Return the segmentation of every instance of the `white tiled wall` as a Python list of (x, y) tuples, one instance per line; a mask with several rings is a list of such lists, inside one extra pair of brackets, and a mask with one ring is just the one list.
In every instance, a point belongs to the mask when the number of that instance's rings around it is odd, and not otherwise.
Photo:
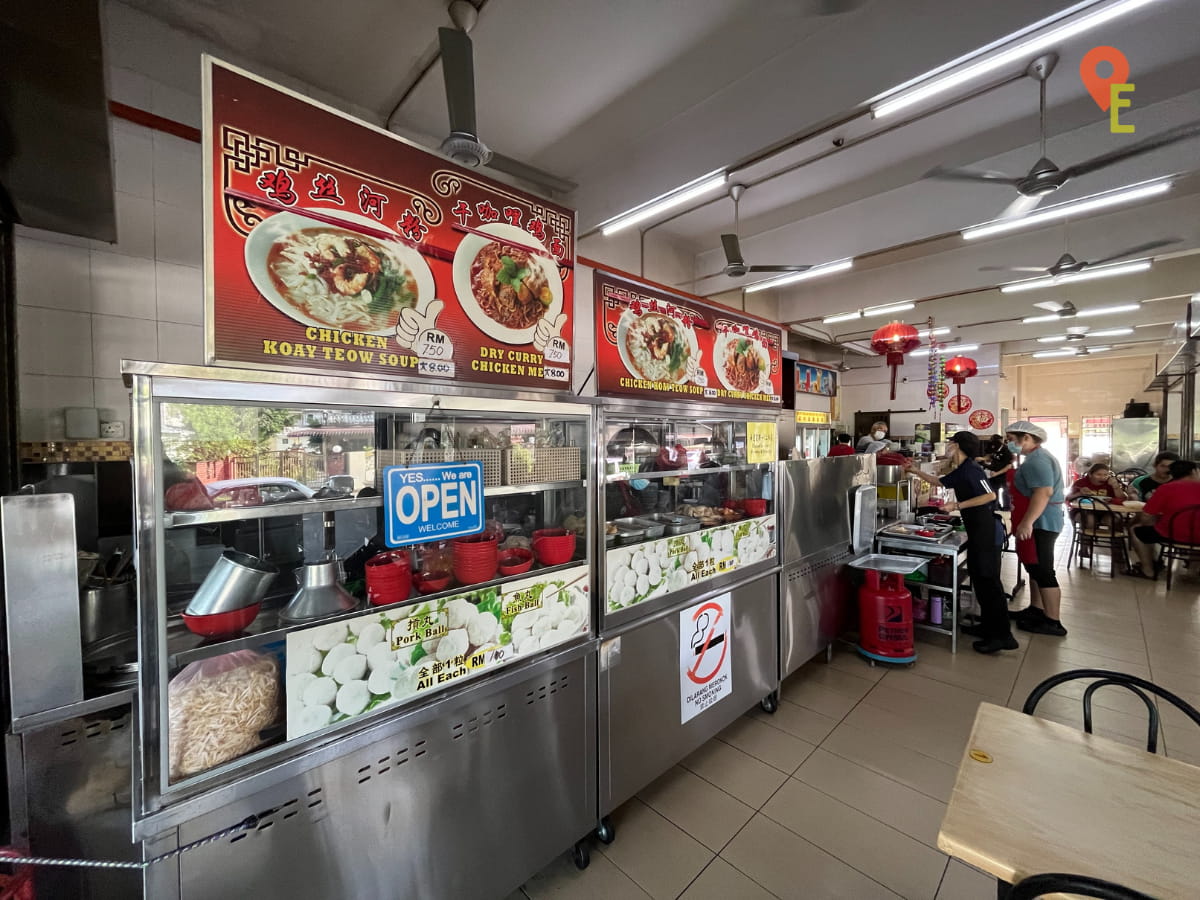
[[(22, 441), (38, 441), (64, 438), (63, 408), (73, 406), (100, 408), (102, 421), (124, 421), (128, 437), (129, 399), (120, 377), (120, 359), (133, 358), (199, 365), (203, 351), (202, 151), (199, 144), (114, 118), (111, 129), (118, 239), (115, 245), (19, 227), (16, 248)], [(196, 37), (175, 30), (121, 3), (109, 2), (104, 6), (109, 98), (196, 128), (201, 124), (200, 55), (210, 51), (316, 99), (373, 121), (370, 113), (220, 51)]]

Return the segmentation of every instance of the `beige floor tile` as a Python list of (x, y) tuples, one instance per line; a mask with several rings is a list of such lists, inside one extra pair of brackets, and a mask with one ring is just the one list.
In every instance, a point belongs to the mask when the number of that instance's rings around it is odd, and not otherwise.
[(959, 764), (969, 731), (969, 726), (965, 731), (962, 722), (946, 727), (925, 723), (918, 723), (909, 718), (883, 706), (872, 704), (869, 697), (847, 716), (843, 724), (848, 724), (872, 734), (886, 735), (897, 743), (955, 766)]
[(781, 701), (775, 713), (767, 713), (760, 708), (753, 709), (751, 716), (777, 729), (813, 745), (818, 745), (838, 725), (838, 720), (821, 714), (812, 710), (787, 701)]
[(756, 810), (760, 808), (788, 777), (783, 772), (720, 740), (712, 740), (683, 761), (681, 765), (736, 799)]
[(965, 741), (971, 730), (979, 704), (983, 702), (989, 702), (991, 698), (950, 685), (944, 685), (947, 694), (940, 700), (918, 695), (893, 686), (894, 682), (885, 679), (865, 699), (863, 703), (880, 707), (903, 717), (915, 725), (925, 728), (932, 728), (957, 734)]
[(885, 675), (882, 667), (869, 665), (866, 659), (856, 652), (846, 647), (839, 646), (835, 651), (833, 657), (828, 666), (862, 679), (873, 681), (877, 681)]
[(719, 851), (754, 814), (754, 810), (687, 769), (676, 766), (645, 789), (638, 795), (646, 804), (691, 836), (713, 851)]
[(523, 887), (526, 895), (533, 900), (643, 900), (651, 898), (633, 880), (602, 854), (592, 852), (590, 865), (582, 872), (564, 855), (530, 879)]
[(618, 837), (612, 844), (602, 848), (602, 853), (641, 888), (657, 900), (675, 900), (714, 857), (714, 853), (638, 799), (633, 799), (611, 814)]
[[(1137, 654), (1107, 647), (1088, 649), (1069, 644), (1069, 636), (1060, 640), (1047, 636), (1034, 641), (1026, 657), (1024, 669), (1049, 664), (1064, 668), (1102, 668), (1144, 676), (1149, 674), (1148, 656), (1144, 650), (1140, 652), (1140, 658), (1134, 658)], [(1122, 656), (1113, 656), (1114, 652)]]
[(939, 852), (865, 814), (793, 778), (779, 790), (762, 810), (763, 814), (904, 897), (914, 900), (925, 900), (936, 894), (946, 863), (946, 857)]
[[(785, 681), (781, 688), (781, 698), (787, 701), (840, 721), (861, 698), (831, 689), (807, 677), (807, 670), (801, 670)], [(874, 684), (868, 683), (867, 690)]]
[(843, 722), (819, 748), (856, 763), (942, 802), (948, 802), (957, 776), (957, 760), (951, 764), (903, 745), (896, 737), (885, 732), (866, 730)]
[(774, 895), (719, 857), (713, 860), (681, 896), (680, 900), (773, 900)]
[[(987, 656), (982, 656), (973, 652), (968, 641), (962, 641), (959, 654), (951, 654), (948, 649), (923, 642), (917, 647), (919, 657), (914, 670), (923, 676), (958, 686), (995, 699), (1007, 698), (1020, 669), (1024, 655), (1003, 653)], [(1024, 645), (1028, 642), (1028, 635), (1017, 634), (1018, 641)]]
[(996, 879), (954, 859), (951, 858), (935, 900), (993, 900), (997, 895)]
[(803, 679), (804, 683), (813, 683), (855, 700), (860, 700), (883, 675), (867, 667), (865, 673), (849, 665), (844, 669), (826, 663), (822, 660), (807, 664), (788, 678), (787, 682), (798, 681)]
[(788, 774), (793, 773), (815, 748), (815, 744), (800, 739), (773, 726), (772, 715), (764, 714), (761, 719), (751, 716), (742, 716), (717, 736), (723, 741)]
[(795, 773), (794, 778), (936, 849), (937, 836), (947, 805), (909, 787), (825, 750), (819, 749)]
[(856, 900), (893, 900), (897, 895), (853, 868), (759, 813), (742, 830), (721, 855), (730, 864), (778, 897), (788, 900), (843, 900), (850, 897)]
[(979, 702), (989, 700), (988, 696), (951, 684), (928, 677), (921, 672), (919, 666), (913, 669), (893, 669), (880, 684), (880, 689), (901, 691), (937, 704), (945, 704), (960, 708), (967, 708), (973, 712)]

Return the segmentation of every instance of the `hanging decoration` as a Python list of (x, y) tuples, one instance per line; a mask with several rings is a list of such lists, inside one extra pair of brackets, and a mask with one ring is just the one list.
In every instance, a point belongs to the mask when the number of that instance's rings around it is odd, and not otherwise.
[(939, 378), (941, 370), (938, 351), (939, 343), (933, 338), (934, 328), (934, 320), (931, 316), (927, 321), (927, 332), (929, 336), (929, 353), (927, 359), (927, 388), (926, 392), (929, 407), (932, 411), (939, 403), (938, 391)]
[(898, 321), (894, 321), (878, 329), (873, 335), (871, 341), (872, 350), (880, 355), (886, 356), (887, 363), (891, 368), (891, 391), (890, 396), (894, 401), (896, 394), (896, 377), (898, 367), (903, 363), (904, 355), (920, 345), (917, 328)]
[(957, 396), (961, 405), (962, 392), (961, 388), (968, 378), (977, 375), (978, 371), (977, 363), (969, 357), (955, 356), (945, 362), (944, 367), (944, 372), (957, 387)]

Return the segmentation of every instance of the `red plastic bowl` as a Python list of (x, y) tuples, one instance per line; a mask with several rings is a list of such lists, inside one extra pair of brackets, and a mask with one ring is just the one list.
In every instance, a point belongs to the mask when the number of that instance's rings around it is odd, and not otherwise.
[(508, 550), (502, 551), (498, 564), (500, 573), (507, 576), (526, 572), (532, 567), (534, 556), (533, 551), (523, 548), (515, 548)]
[(449, 586), (451, 579), (449, 575), (441, 575), (435, 576), (428, 573), (419, 573), (413, 576), (413, 582), (421, 594), (428, 594), (444, 590)]
[(576, 541), (576, 533), (560, 529), (544, 529), (533, 532), (532, 549), (537, 559), (543, 564), (549, 566), (562, 564), (568, 562), (574, 556)]
[(191, 615), (184, 613), (182, 617), (187, 628), (195, 634), (207, 637), (236, 634), (242, 632), (257, 616), (261, 607), (261, 602), (240, 609), (208, 615)]
[(763, 499), (747, 499), (743, 501), (743, 509), (748, 516), (757, 517), (765, 515), (767, 511), (767, 500)]

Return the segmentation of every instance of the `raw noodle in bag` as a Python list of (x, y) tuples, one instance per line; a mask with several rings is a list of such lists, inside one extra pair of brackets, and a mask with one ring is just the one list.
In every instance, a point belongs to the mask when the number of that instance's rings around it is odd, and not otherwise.
[(195, 774), (239, 757), (255, 749), (262, 743), (260, 732), (278, 720), (281, 695), (279, 669), (275, 659), (249, 650), (241, 650), (191, 663), (170, 680), (168, 691), (169, 719), (169, 774), (171, 780)]

